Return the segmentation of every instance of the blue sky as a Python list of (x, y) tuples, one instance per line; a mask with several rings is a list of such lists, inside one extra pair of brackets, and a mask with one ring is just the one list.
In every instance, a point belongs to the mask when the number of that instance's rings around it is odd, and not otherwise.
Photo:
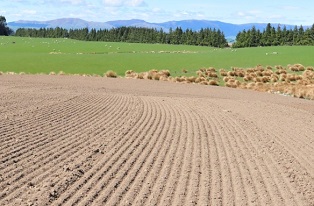
[(300, 25), (312, 25), (314, 22), (314, 12), (310, 11), (314, 8), (314, 1), (310, 0), (261, 0), (257, 1), (251, 0), (194, 0), (190, 1), (176, 0), (0, 0), (0, 15), (6, 16), (7, 22), (22, 20), (50, 20), (58, 18), (79, 18), (90, 21), (96, 21), (101, 22), (113, 20), (142, 19), (151, 22), (161, 22), (175, 20), (191, 19), (212, 20), (217, 20), (226, 22), (239, 24), (246, 23), (276, 23)]

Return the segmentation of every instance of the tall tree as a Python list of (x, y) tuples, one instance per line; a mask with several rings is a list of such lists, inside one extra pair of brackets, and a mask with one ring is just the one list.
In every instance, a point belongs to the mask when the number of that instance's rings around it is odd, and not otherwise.
[(0, 16), (0, 35), (5, 36), (11, 35), (13, 32), (13, 30), (8, 27), (6, 22), (6, 18), (4, 16)]

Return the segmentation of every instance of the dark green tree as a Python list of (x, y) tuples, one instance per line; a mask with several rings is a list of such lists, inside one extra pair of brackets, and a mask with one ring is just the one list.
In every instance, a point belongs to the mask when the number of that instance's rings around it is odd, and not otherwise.
[(8, 27), (6, 22), (6, 18), (4, 16), (0, 16), (0, 36), (8, 36), (12, 34), (13, 34), (13, 30)]

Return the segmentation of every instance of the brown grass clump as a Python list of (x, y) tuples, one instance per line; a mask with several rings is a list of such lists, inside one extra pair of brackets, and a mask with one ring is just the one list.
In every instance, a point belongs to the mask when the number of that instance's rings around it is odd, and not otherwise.
[(255, 69), (255, 71), (258, 71), (263, 72), (265, 70), (261, 65), (257, 65)]
[(162, 81), (168, 81), (168, 77), (164, 76), (160, 76), (159, 80)]
[(245, 72), (244, 71), (240, 71), (237, 73), (237, 77), (238, 76), (243, 78), (245, 76)]
[(278, 77), (273, 77), (275, 76), (271, 77), (270, 81), (273, 82), (277, 82), (279, 80)]
[(250, 74), (246, 75), (245, 75), (243, 79), (245, 81), (252, 81), (253, 79), (252, 75)]
[(262, 79), (260, 77), (256, 77), (252, 80), (255, 82), (262, 82)]
[(228, 87), (235, 88), (238, 86), (236, 84), (227, 82), (225, 85)]
[(210, 80), (208, 83), (208, 85), (217, 86), (219, 86), (218, 82), (215, 80)]
[(175, 82), (182, 82), (186, 81), (186, 78), (184, 77), (175, 77)]
[(127, 70), (125, 73), (125, 77), (128, 78), (137, 78), (138, 76), (138, 74), (132, 70)]
[(270, 70), (269, 70), (262, 72), (263, 74), (263, 76), (270, 76), (274, 73)]
[(314, 67), (310, 66), (311, 67), (307, 67), (306, 70), (310, 71), (314, 71)]
[(288, 65), (288, 68), (292, 71), (294, 72), (303, 71), (305, 70), (305, 67), (301, 64), (295, 64), (293, 65)]
[(110, 70), (108, 71), (103, 75), (109, 78), (117, 78), (117, 75), (114, 71)]
[(197, 78), (198, 77), (190, 76), (192, 77), (187, 77), (187, 82), (190, 83), (195, 83), (195, 82)]
[(201, 82), (200, 76), (199, 78), (198, 76), (195, 80), (195, 84), (196, 82), (197, 84)]
[(3, 73), (4, 72), (0, 71), (0, 75), (3, 75)]
[(262, 77), (263, 76), (263, 72), (259, 71), (256, 71), (256, 75)]
[(242, 83), (238, 80), (235, 80), (234, 84), (235, 82), (235, 85), (240, 86), (241, 84)]
[(228, 82), (230, 78), (231, 77), (224, 77), (223, 80), (224, 82)]
[(65, 75), (65, 72), (61, 71), (60, 72), (59, 70), (58, 75)]
[(158, 73), (153, 73), (152, 76), (152, 80), (160, 80), (161, 75)]
[(278, 70), (284, 70), (284, 69), (281, 65), (277, 65), (274, 67)]
[(213, 72), (209, 72), (208, 77), (214, 78), (218, 78), (218, 75), (217, 74)]
[(274, 73), (278, 74), (276, 75), (283, 74), (287, 74), (287, 71), (284, 69), (280, 69)]
[(246, 87), (248, 89), (253, 89), (255, 87), (255, 83), (253, 82), (251, 82), (247, 84)]
[(228, 76), (228, 73), (225, 71), (220, 71), (220, 75), (223, 76)]
[(209, 68), (205, 70), (208, 72), (216, 72), (216, 69), (212, 67)]
[(205, 68), (201, 68), (200, 70), (199, 68), (199, 71), (204, 72), (207, 70)]
[(208, 82), (206, 81), (202, 81), (198, 84), (203, 85), (208, 85)]
[(138, 74), (137, 79), (144, 79), (145, 73), (142, 72)]
[(184, 73), (185, 73), (189, 72), (185, 69), (182, 69), (183, 74)]
[(228, 76), (235, 76), (235, 72), (233, 71), (229, 71), (227, 72)]
[(165, 77), (169, 77), (171, 75), (169, 70), (163, 70), (159, 71), (159, 73), (160, 74)]
[(196, 75), (199, 77), (203, 76), (203, 72), (199, 70), (197, 72), (196, 70)]
[(296, 81), (296, 75), (290, 74), (288, 74), (287, 77), (288, 80), (291, 81)]
[(52, 71), (52, 72), (49, 73), (49, 75), (56, 75), (56, 73)]
[(263, 76), (265, 77), (261, 77), (263, 78), (261, 79), (263, 83), (266, 83), (270, 81), (270, 77), (268, 76)]

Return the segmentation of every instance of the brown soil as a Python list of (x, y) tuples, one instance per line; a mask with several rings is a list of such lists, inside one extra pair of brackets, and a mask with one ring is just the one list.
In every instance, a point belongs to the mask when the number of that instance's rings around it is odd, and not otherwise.
[(314, 101), (307, 100), (260, 92), (218, 87), (132, 79), (114, 79), (95, 77), (33, 75), (0, 75), (0, 205), (277, 205), (314, 205)]

